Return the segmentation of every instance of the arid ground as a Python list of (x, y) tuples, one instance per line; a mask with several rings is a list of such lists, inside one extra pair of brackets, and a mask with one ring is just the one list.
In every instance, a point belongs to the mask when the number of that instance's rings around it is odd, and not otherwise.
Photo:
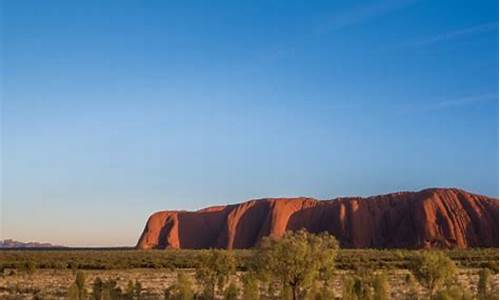
[[(175, 282), (177, 272), (180, 270), (188, 275), (197, 290), (201, 289), (195, 278), (196, 251), (169, 251), (97, 250), (87, 251), (54, 250), (50, 251), (0, 251), (0, 262), (2, 266), (2, 274), (0, 278), (0, 299), (67, 299), (68, 288), (75, 280), (75, 272), (84, 272), (86, 279), (86, 288), (90, 293), (94, 280), (98, 277), (104, 281), (114, 280), (121, 289), (125, 290), (130, 281), (140, 283), (142, 287), (142, 299), (163, 299), (165, 290)], [(412, 275), (408, 268), (413, 256), (420, 251), (396, 250), (340, 250), (337, 256), (335, 274), (329, 284), (335, 296), (341, 298), (345, 279), (359, 270), (363, 270), (373, 273), (383, 272), (388, 276), (390, 299), (404, 299), (410, 288), (409, 279)], [(474, 295), (476, 291), (480, 270), (486, 268), (492, 270), (492, 275), (489, 279), (491, 284), (498, 288), (498, 276), (496, 268), (498, 261), (498, 249), (485, 249), (481, 250), (456, 250), (448, 251), (448, 256), (452, 257), (459, 269), (457, 281)], [(245, 272), (245, 261), (249, 251), (234, 252), (238, 263), (238, 272), (233, 277), (238, 285), (242, 284), (240, 278)], [(416, 287), (419, 294), (424, 294), (425, 290), (418, 283)], [(269, 289), (262, 287), (262, 294), (269, 294)]]
[[(0, 299), (32, 299), (36, 293), (44, 299), (65, 299), (67, 290), (74, 280), (74, 275), (71, 270), (54, 270), (47, 269), (43, 270), (37, 270), (33, 275), (21, 274), (0, 277)], [(163, 269), (130, 269), (126, 270), (87, 270), (83, 272), (86, 273), (89, 287), (96, 277), (116, 280), (121, 289), (125, 289), (129, 281), (139, 281), (142, 285), (143, 289), (144, 299), (163, 299), (164, 290), (168, 288), (175, 281), (176, 275), (175, 271)], [(392, 299), (403, 299), (404, 295), (409, 290), (405, 280), (410, 274), (408, 270), (400, 269), (385, 271), (389, 278), (390, 288), (390, 294)], [(477, 285), (479, 269), (460, 269), (459, 282), (474, 294)], [(341, 297), (343, 280), (351, 271), (338, 271), (331, 284), (336, 297)], [(494, 284), (498, 285), (498, 273), (490, 278)], [(187, 270), (188, 274), (194, 277), (194, 270)], [(419, 289), (420, 294), (424, 293), (423, 289)], [(193, 277), (192, 282), (196, 282)]]

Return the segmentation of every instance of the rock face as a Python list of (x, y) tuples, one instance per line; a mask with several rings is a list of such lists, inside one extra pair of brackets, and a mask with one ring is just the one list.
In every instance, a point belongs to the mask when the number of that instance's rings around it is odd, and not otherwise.
[(327, 231), (335, 236), (343, 248), (441, 248), (498, 247), (498, 213), (499, 207), (498, 200), (484, 196), (472, 194), (458, 189), (427, 189), (417, 192), (402, 192), (365, 198), (353, 197), (319, 201), (311, 198), (277, 198), (253, 200), (239, 204), (207, 208), (195, 212), (181, 211), (164, 211), (153, 214), (148, 221), (136, 247), (140, 249), (150, 249), (183, 248), (191, 249), (210, 248), (250, 248), (255, 246), (262, 237), (270, 235), (280, 237), (288, 230), (298, 230), (302, 228), (315, 233)]

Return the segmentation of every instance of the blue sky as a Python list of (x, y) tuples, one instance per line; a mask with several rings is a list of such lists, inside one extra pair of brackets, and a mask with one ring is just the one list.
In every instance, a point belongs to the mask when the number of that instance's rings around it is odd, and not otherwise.
[(303, 195), (324, 199), (340, 196), (369, 195), (438, 186), (456, 187), (498, 198), (498, 1), (85, 1), (13, 1), (2, 1), (2, 189), (1, 234), (3, 238), (45, 241), (69, 245), (134, 245), (150, 212), (165, 209), (192, 209), (262, 197)]

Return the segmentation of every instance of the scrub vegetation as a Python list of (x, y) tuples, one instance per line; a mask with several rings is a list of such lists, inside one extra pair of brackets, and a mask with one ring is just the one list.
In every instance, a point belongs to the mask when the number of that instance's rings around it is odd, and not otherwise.
[[(133, 299), (258, 299), (311, 300), (334, 299), (360, 300), (411, 299), (498, 299), (498, 249), (446, 250), (354, 250), (340, 249), (334, 237), (327, 234), (311, 234), (303, 230), (287, 233), (281, 239), (265, 238), (255, 250), (153, 250), (149, 251), (123, 250), (13, 250), (0, 252), (0, 299), (92, 299), (96, 300)], [(43, 285), (44, 278), (53, 283)], [(47, 286), (59, 286), (48, 291)]]

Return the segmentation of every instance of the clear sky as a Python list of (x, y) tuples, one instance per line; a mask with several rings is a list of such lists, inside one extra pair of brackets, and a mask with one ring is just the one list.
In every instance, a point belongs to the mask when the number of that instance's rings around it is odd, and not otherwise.
[(44, 241), (68, 245), (134, 245), (150, 212), (165, 209), (192, 209), (262, 197), (303, 195), (324, 199), (340, 196), (369, 195), (434, 187), (456, 187), (498, 198), (498, 1), (163, 1), (44, 1), (4, 0), (2, 10), (2, 185), (1, 238)]

